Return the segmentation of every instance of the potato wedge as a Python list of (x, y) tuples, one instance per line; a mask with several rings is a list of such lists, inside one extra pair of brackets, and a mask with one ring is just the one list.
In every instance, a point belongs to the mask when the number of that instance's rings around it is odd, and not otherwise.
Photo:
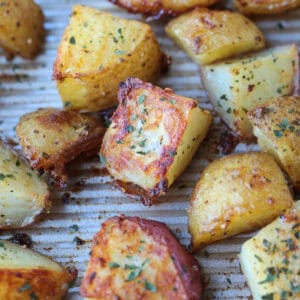
[(133, 300), (138, 299), (161, 299), (192, 300), (201, 299), (201, 275), (199, 266), (197, 260), (181, 246), (165, 224), (155, 221), (143, 219), (135, 217), (126, 217), (125, 216), (109, 218), (102, 226), (101, 230), (95, 237), (90, 260), (83, 280), (81, 284), (81, 295), (87, 299), (118, 299), (122, 300), (127, 299)]
[(86, 111), (99, 111), (117, 104), (117, 95), (119, 83), (132, 75), (147, 81), (155, 81), (162, 70), (166, 68), (166, 57), (163, 53), (150, 26), (144, 23), (132, 20), (125, 20), (95, 9), (75, 4), (69, 26), (66, 29), (59, 47), (55, 63), (53, 76), (57, 81), (58, 90), (67, 109)]
[(202, 80), (211, 101), (215, 109), (220, 115), (227, 125), (245, 139), (253, 138), (253, 130), (246, 113), (257, 106), (265, 103), (271, 98), (281, 96), (289, 96), (298, 92), (299, 79), (298, 75), (299, 67), (298, 51), (296, 45), (287, 45), (273, 48), (239, 59), (230, 60), (202, 67)]
[(192, 237), (192, 245), (194, 250), (198, 249), (203, 245), (241, 233), (257, 229), (269, 223), (283, 211), (289, 208), (293, 205), (293, 200), (287, 184), (281, 171), (270, 154), (264, 153), (253, 153), (231, 155), (215, 161), (208, 166), (203, 172), (196, 186), (190, 202), (189, 215), (189, 227)]
[(259, 50), (265, 47), (265, 40), (263, 34), (255, 24), (241, 14), (228, 11), (216, 11), (203, 8), (199, 8), (176, 18), (170, 21), (166, 28), (166, 32), (175, 42), (179, 47), (183, 48), (192, 59), (197, 63), (203, 65), (212, 63), (216, 61), (248, 52)]
[(20, 1), (16, 0), (7, 0), (1, 1), (0, 10), (0, 47), (6, 51), (8, 60), (17, 55), (27, 59), (33, 59), (41, 50), (43, 43), (45, 32), (43, 25), (44, 23), (44, 16), (40, 7), (32, 0), (24, 0)]
[(63, 268), (57, 263), (45, 256), (33, 251), (14, 244), (8, 241), (0, 240), (0, 283), (0, 299), (27, 300), (39, 299), (48, 300), (58, 300), (62, 299), (72, 281), (76, 279), (77, 275), (77, 271), (69, 272)]
[(26, 164), (10, 150), (8, 145), (4, 141), (0, 139), (0, 220), (0, 229), (20, 228), (32, 223), (37, 219), (40, 214), (49, 209), (50, 205), (48, 188), (45, 182)]
[(67, 178), (65, 172), (65, 165), (81, 154), (89, 152), (94, 150), (96, 154), (100, 147), (105, 130), (104, 127), (100, 121), (91, 116), (79, 114), (77, 111), (67, 111), (51, 108), (44, 108), (22, 116), (16, 128), (16, 132), (20, 143), (26, 156), (30, 162), (32, 167), (42, 172), (49, 172), (55, 178), (58, 185), (62, 186)]
[(300, 277), (299, 270), (300, 266), (299, 262), (300, 246), (300, 201), (297, 201), (293, 208), (283, 214), (272, 223), (261, 230), (251, 239), (244, 243), (241, 250), (240, 259), (241, 267), (253, 295), (253, 300), (268, 299), (300, 299)]
[(141, 197), (145, 205), (151, 205), (161, 195), (165, 194), (168, 188), (183, 171), (192, 158), (198, 147), (205, 137), (210, 126), (212, 118), (209, 112), (199, 108), (194, 100), (176, 95), (169, 89), (164, 90), (149, 83), (145, 83), (138, 79), (131, 78), (120, 85), (119, 98), (119, 105), (112, 118), (112, 123), (104, 137), (100, 157), (106, 164), (107, 170), (114, 178), (119, 186), (127, 193), (137, 195)]
[(296, 8), (300, 6), (300, 1), (298, 0), (234, 0), (234, 5), (241, 13), (249, 15), (261, 15), (276, 14), (284, 12), (288, 10), (291, 10)]
[(254, 129), (254, 134), (257, 138), (259, 144), (262, 151), (268, 152), (273, 155), (278, 162), (289, 175), (296, 190), (300, 193), (300, 97), (291, 97), (293, 96), (273, 99), (268, 103), (258, 107), (248, 113), (248, 117)]

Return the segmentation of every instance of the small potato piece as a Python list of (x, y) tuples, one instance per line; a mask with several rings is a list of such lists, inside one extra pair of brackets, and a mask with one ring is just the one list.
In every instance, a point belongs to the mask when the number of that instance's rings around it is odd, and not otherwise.
[(179, 47), (183, 48), (194, 61), (202, 65), (212, 63), (216, 61), (248, 52), (259, 50), (265, 47), (265, 40), (263, 34), (254, 23), (239, 13), (235, 13), (228, 11), (216, 11), (203, 8), (199, 8), (170, 21), (166, 28), (167, 33), (176, 43)]
[(201, 300), (201, 272), (196, 259), (181, 246), (165, 224), (155, 221), (143, 219), (136, 217), (126, 217), (122, 216), (108, 219), (102, 226), (100, 231), (95, 238), (89, 263), (81, 285), (81, 295), (87, 299), (124, 299), (136, 300), (140, 299), (193, 300)]
[(300, 6), (300, 1), (298, 0), (234, 0), (234, 5), (241, 13), (249, 15), (259, 15), (276, 14), (284, 12), (288, 10), (291, 10), (296, 8)]
[(198, 147), (205, 137), (210, 126), (212, 118), (209, 112), (199, 108), (194, 100), (176, 95), (171, 89), (164, 90), (149, 83), (145, 83), (138, 79), (132, 78), (121, 84), (119, 94), (119, 106), (112, 118), (112, 123), (104, 136), (100, 158), (106, 162), (106, 168), (116, 181), (127, 193), (141, 196), (145, 205), (151, 205), (158, 196), (165, 194), (168, 188), (183, 171), (191, 160)]
[(44, 20), (44, 16), (40, 7), (32, 0), (6, 0), (0, 2), (0, 47), (4, 48), (7, 54), (7, 58), (10, 59), (16, 55), (20, 55), (24, 58), (31, 59), (35, 57), (40, 51), (42, 47), (45, 31), (43, 26)]
[(189, 229), (192, 235), (192, 241), (193, 249), (196, 250), (203, 245), (241, 233), (257, 229), (269, 223), (283, 211), (292, 206), (293, 200), (285, 179), (280, 169), (270, 155), (265, 153), (254, 153), (248, 153), (228, 156), (213, 162), (204, 170), (197, 184), (192, 197), (189, 210)]
[(162, 70), (166, 68), (166, 58), (162, 51), (150, 26), (141, 22), (123, 19), (95, 9), (75, 4), (69, 26), (66, 29), (59, 47), (54, 67), (54, 77), (57, 81), (57, 87), (67, 109), (87, 111), (99, 111), (112, 106), (116, 104), (119, 83), (132, 75), (147, 81), (155, 81)]
[(297, 201), (293, 208), (283, 214), (272, 223), (261, 230), (251, 239), (244, 243), (241, 250), (240, 259), (241, 267), (253, 295), (253, 300), (270, 299), (278, 300), (281, 299), (300, 299), (300, 265), (299, 261), (300, 247), (300, 201)]
[(299, 73), (298, 51), (295, 44), (272, 48), (243, 58), (226, 61), (202, 67), (202, 80), (215, 109), (220, 115), (227, 125), (245, 139), (253, 138), (252, 127), (246, 113), (257, 106), (265, 103), (271, 98), (281, 96), (288, 96), (293, 94), (297, 94), (299, 82), (298, 71)]
[(7, 241), (1, 240), (0, 245), (0, 299), (27, 300), (39, 299), (44, 300), (61, 300), (68, 289), (71, 282), (75, 280), (77, 276), (77, 271), (70, 272), (64, 269), (57, 263), (45, 256)]
[(254, 129), (254, 134), (257, 138), (262, 151), (268, 152), (273, 155), (280, 165), (283, 167), (290, 177), (296, 190), (300, 192), (300, 97), (291, 97), (293, 96), (273, 99), (268, 103), (258, 107), (247, 114)]
[(0, 138), (0, 219), (0, 228), (5, 229), (18, 228), (23, 227), (34, 222), (40, 214), (49, 209), (50, 205), (48, 188), (45, 182), (26, 164), (13, 153), (5, 143)]
[(64, 111), (52, 108), (44, 108), (22, 116), (16, 128), (16, 132), (22, 147), (33, 168), (46, 171), (52, 174), (56, 179), (58, 184), (61, 186), (66, 179), (65, 170), (65, 165), (81, 154), (95, 150), (95, 154), (99, 150), (105, 129), (100, 121), (90, 116), (81, 114), (75, 111)]

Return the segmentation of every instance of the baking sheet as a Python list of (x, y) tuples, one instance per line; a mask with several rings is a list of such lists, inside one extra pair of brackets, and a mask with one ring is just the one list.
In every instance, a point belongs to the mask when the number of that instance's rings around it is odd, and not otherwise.
[[(143, 217), (161, 221), (169, 225), (182, 244), (187, 246), (190, 240), (187, 230), (187, 209), (190, 196), (202, 169), (212, 160), (220, 156), (217, 147), (224, 130), (217, 117), (215, 123), (204, 145), (199, 150), (189, 167), (175, 183), (166, 196), (161, 198), (161, 203), (149, 208), (136, 201), (125, 196), (110, 184), (111, 178), (100, 172), (97, 158), (82, 162), (74, 162), (69, 166), (70, 188), (63, 192), (52, 195), (53, 205), (50, 213), (41, 221), (19, 232), (24, 232), (30, 235), (34, 243), (34, 249), (53, 258), (64, 265), (74, 265), (78, 268), (79, 276), (75, 287), (70, 289), (66, 299), (82, 299), (79, 295), (79, 285), (88, 261), (90, 248), (93, 236), (99, 229), (102, 222), (113, 215), (120, 214)], [(41, 107), (62, 107), (55, 86), (55, 82), (51, 80), (52, 67), (56, 54), (56, 50), (70, 14), (72, 5), (79, 2), (70, 0), (37, 1), (43, 8), (46, 18), (47, 35), (44, 52), (32, 62), (17, 58), (8, 63), (0, 51), (0, 129), (6, 135), (14, 137), (14, 130), (20, 116)], [(205, 299), (248, 299), (252, 297), (239, 268), (238, 255), (242, 243), (252, 235), (244, 234), (208, 246), (196, 254), (202, 268), (205, 291)], [(197, 66), (164, 35), (163, 22), (151, 22), (164, 51), (174, 59), (169, 73), (158, 82), (160, 86), (173, 88), (178, 94), (197, 99), (202, 107), (211, 109), (201, 85)], [(300, 45), (300, 9), (287, 14), (257, 19), (257, 23), (263, 31), (270, 46), (292, 42)], [(139, 15), (129, 14), (104, 0), (85, 0), (80, 3), (108, 11), (116, 15), (127, 18), (142, 19)], [(259, 149), (256, 145), (239, 144), (234, 152)], [(77, 246), (72, 240), (77, 236), (86, 241), (85, 245)], [(10, 237), (13, 231), (1, 232), (1, 238)], [(79, 231), (75, 232), (69, 227), (75, 224), (79, 226)]]

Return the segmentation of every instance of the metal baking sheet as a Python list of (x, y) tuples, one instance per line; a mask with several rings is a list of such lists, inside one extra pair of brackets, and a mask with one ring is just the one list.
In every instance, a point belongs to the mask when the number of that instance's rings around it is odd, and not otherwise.
[[(79, 295), (79, 285), (88, 261), (92, 238), (99, 229), (102, 222), (113, 215), (120, 214), (143, 217), (161, 221), (169, 225), (182, 244), (188, 246), (190, 239), (187, 229), (187, 206), (194, 186), (203, 168), (212, 160), (220, 156), (218, 145), (225, 130), (217, 116), (208, 138), (198, 152), (190, 165), (175, 183), (165, 197), (162, 197), (160, 203), (149, 208), (134, 199), (128, 198), (110, 184), (112, 178), (100, 172), (97, 157), (83, 162), (76, 161), (69, 166), (70, 188), (65, 191), (55, 193), (52, 197), (53, 205), (50, 213), (39, 222), (19, 232), (24, 232), (30, 235), (34, 243), (34, 249), (48, 255), (64, 265), (74, 265), (78, 268), (79, 276), (75, 286), (69, 290), (66, 299), (82, 299)], [(0, 51), (0, 129), (6, 136), (15, 137), (14, 130), (20, 116), (42, 107), (62, 107), (54, 82), (51, 78), (53, 64), (56, 54), (56, 50), (71, 12), (71, 7), (78, 1), (66, 0), (38, 0), (45, 13), (47, 36), (43, 53), (31, 62), (16, 57), (11, 63), (6, 61), (4, 54)], [(244, 234), (210, 245), (198, 252), (196, 256), (202, 268), (205, 299), (250, 299), (251, 295), (239, 266), (238, 255), (241, 245), (251, 234)], [(159, 86), (173, 88), (178, 94), (197, 99), (202, 107), (211, 109), (201, 85), (198, 68), (164, 33), (164, 21), (151, 23), (165, 52), (174, 59), (169, 73), (162, 77), (158, 82)], [(300, 44), (300, 10), (295, 10), (285, 14), (255, 19), (265, 34), (269, 46), (288, 43)], [(111, 12), (112, 14), (132, 19), (143, 19), (138, 15), (132, 15), (104, 0), (85, 0), (80, 3)], [(258, 149), (257, 145), (238, 144), (234, 152)], [(77, 236), (86, 241), (84, 245), (78, 247), (72, 240)], [(13, 231), (1, 232), (1, 238), (10, 237)], [(76, 223), (80, 228), (76, 233), (69, 227)], [(224, 4), (230, 6), (230, 2)]]

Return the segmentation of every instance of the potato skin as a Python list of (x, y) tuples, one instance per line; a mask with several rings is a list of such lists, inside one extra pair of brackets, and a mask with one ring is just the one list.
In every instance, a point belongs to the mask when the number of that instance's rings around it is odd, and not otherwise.
[(7, 54), (7, 58), (10, 59), (17, 55), (19, 55), (27, 59), (33, 59), (41, 50), (44, 38), (45, 32), (43, 25), (44, 21), (44, 16), (40, 7), (32, 0), (24, 0), (20, 1), (16, 0), (4, 0), (0, 6), (0, 47), (4, 48)]
[(258, 142), (262, 150), (271, 154), (289, 175), (296, 190), (300, 193), (300, 97), (282, 97), (273, 99), (263, 105), (257, 107), (247, 114), (254, 129), (254, 135), (258, 138)]
[(57, 82), (58, 89), (66, 109), (85, 111), (100, 111), (116, 104), (119, 83), (132, 75), (143, 80), (154, 82), (162, 71), (166, 70), (168, 63), (166, 57), (160, 48), (153, 31), (149, 25), (138, 21), (122, 19), (101, 11), (76, 4), (73, 8), (73, 14), (65, 31), (57, 53), (57, 57), (54, 64), (53, 77)]
[[(136, 217), (126, 217), (122, 216), (108, 219), (103, 225), (101, 229), (95, 238), (91, 256), (88, 267), (81, 285), (81, 295), (87, 299), (113, 299), (115, 297), (121, 300), (126, 299), (173, 299), (184, 300), (201, 299), (201, 275), (199, 266), (197, 260), (181, 246), (165, 224), (156, 221), (148, 220)], [(141, 270), (135, 278), (128, 279), (133, 270)]]
[(213, 62), (230, 57), (236, 56), (243, 53), (259, 50), (265, 47), (265, 40), (263, 34), (257, 26), (251, 21), (242, 15), (238, 13), (227, 11), (221, 11), (211, 10), (204, 8), (199, 8), (192, 11), (170, 21), (166, 28), (167, 34), (177, 43), (179, 47), (183, 48), (193, 60), (201, 65), (213, 63)]
[(254, 153), (239, 154), (231, 155), (215, 161), (210, 164), (203, 172), (196, 186), (191, 199), (189, 211), (189, 229), (192, 235), (192, 242), (193, 250), (197, 250), (203, 245), (241, 233), (257, 229), (270, 222), (275, 218), (283, 211), (292, 206), (293, 200), (285, 179), (280, 169), (270, 155), (265, 153)]

